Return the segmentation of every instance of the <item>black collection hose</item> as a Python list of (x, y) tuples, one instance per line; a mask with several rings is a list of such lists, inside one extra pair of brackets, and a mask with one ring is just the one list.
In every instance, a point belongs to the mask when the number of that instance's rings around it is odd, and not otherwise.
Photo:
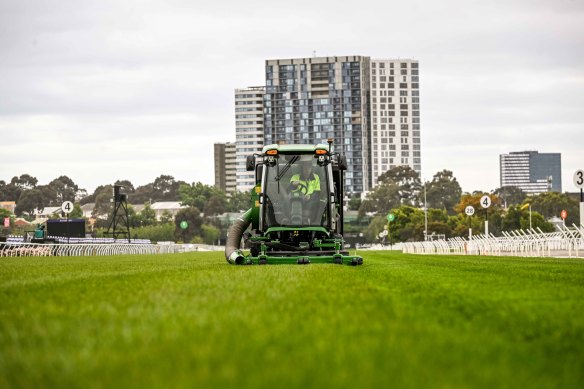
[(240, 216), (229, 229), (225, 249), (225, 256), (228, 263), (233, 264), (243, 264), (245, 259), (244, 253), (240, 250), (240, 242), (244, 232), (251, 223), (251, 219), (252, 209), (250, 209)]

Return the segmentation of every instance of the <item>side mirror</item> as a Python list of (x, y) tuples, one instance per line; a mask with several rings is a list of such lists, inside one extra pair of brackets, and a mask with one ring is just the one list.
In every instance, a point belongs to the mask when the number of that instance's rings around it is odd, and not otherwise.
[(253, 155), (249, 155), (251, 156), (247, 156), (246, 161), (246, 170), (249, 171), (254, 171), (255, 169), (255, 156)]

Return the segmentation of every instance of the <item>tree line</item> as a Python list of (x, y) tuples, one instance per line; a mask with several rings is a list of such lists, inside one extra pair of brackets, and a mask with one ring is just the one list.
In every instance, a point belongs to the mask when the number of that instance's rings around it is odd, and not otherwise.
[[(36, 177), (26, 174), (13, 178), (9, 183), (0, 179), (0, 201), (16, 201), (15, 216), (32, 221), (37, 211), (41, 211), (46, 207), (58, 207), (65, 201), (74, 202), (74, 209), (68, 217), (75, 218), (83, 217), (82, 205), (93, 204), (91, 215), (94, 219), (98, 237), (107, 228), (113, 210), (112, 203), (114, 185), (122, 186), (130, 204), (144, 205), (139, 213), (130, 205), (128, 207), (128, 219), (133, 235), (142, 238), (152, 238), (156, 241), (165, 240), (177, 240), (213, 243), (219, 236), (222, 227), (216, 216), (228, 212), (238, 212), (248, 209), (250, 205), (250, 197), (248, 193), (238, 192), (228, 195), (218, 188), (197, 182), (190, 184), (175, 179), (169, 175), (161, 175), (151, 183), (136, 187), (128, 180), (117, 180), (114, 184), (98, 186), (91, 195), (77, 185), (68, 176), (62, 176), (53, 180), (47, 185), (39, 185)], [(158, 221), (151, 204), (163, 201), (175, 201), (186, 207), (181, 209), (174, 219), (170, 213), (163, 214)], [(12, 217), (8, 211), (1, 210), (0, 217)], [(180, 228), (179, 222), (187, 220), (188, 228)], [(63, 216), (58, 212), (51, 217), (58, 218)], [(11, 233), (13, 229), (9, 229), (6, 233)]]
[[(424, 232), (427, 218), (428, 228), (427, 233), (446, 237), (467, 236), (470, 227), (476, 233), (484, 233), (484, 222), (488, 216), (490, 233), (497, 235), (504, 231), (533, 228), (548, 232), (554, 230), (554, 226), (546, 220), (559, 216), (563, 209), (569, 214), (564, 223), (569, 226), (578, 223), (579, 207), (577, 199), (558, 192), (548, 192), (530, 196), (517, 187), (500, 187), (490, 193), (479, 191), (463, 193), (459, 184), (451, 171), (443, 170), (436, 173), (429, 182), (422, 183), (417, 172), (407, 166), (398, 166), (379, 176), (378, 184), (362, 201), (353, 198), (349, 203), (350, 208), (359, 211), (359, 217), (372, 217), (364, 232), (366, 239), (371, 242), (379, 240), (379, 232), (389, 227), (389, 238), (392, 242), (425, 240)], [(487, 210), (478, 203), (484, 194), (491, 196), (492, 204)], [(469, 204), (475, 208), (475, 214), (469, 218), (464, 211)], [(387, 216), (391, 212), (395, 217), (394, 222), (388, 222)]]
[[(93, 203), (92, 217), (96, 219), (96, 228), (100, 231), (107, 227), (112, 209), (113, 185), (121, 185), (129, 203), (143, 205), (139, 213), (129, 206), (129, 225), (139, 237), (157, 236), (161, 240), (204, 241), (213, 243), (225, 230), (216, 216), (228, 212), (239, 212), (250, 208), (250, 193), (238, 192), (229, 195), (217, 188), (197, 182), (189, 184), (170, 175), (160, 175), (151, 183), (136, 187), (128, 180), (118, 180), (112, 185), (100, 185), (90, 195), (67, 176), (61, 176), (44, 185), (39, 185), (36, 178), (26, 173), (7, 182), (0, 180), (0, 201), (16, 201), (15, 215), (33, 220), (36, 210), (41, 210), (45, 207), (58, 207), (65, 201), (73, 201), (76, 207), (70, 217), (82, 217), (81, 205)], [(360, 229), (370, 243), (377, 241), (379, 233), (388, 226), (387, 215), (392, 212), (397, 218), (389, 225), (389, 236), (392, 241), (424, 240), (425, 216), (428, 220), (428, 235), (437, 234), (447, 236), (466, 236), (469, 227), (478, 232), (482, 232), (486, 211), (478, 203), (484, 192), (463, 193), (457, 180), (451, 171), (443, 170), (435, 173), (430, 181), (423, 183), (417, 172), (407, 166), (398, 166), (380, 175), (377, 184), (362, 201), (359, 197), (349, 199), (348, 208), (358, 212)], [(554, 227), (545, 220), (560, 215), (561, 209), (568, 212), (567, 225), (578, 222), (578, 200), (565, 194), (550, 192), (530, 196), (515, 187), (501, 187), (489, 193), (493, 203), (488, 212), (490, 232), (497, 234), (504, 230), (525, 229), (529, 227), (529, 214), (531, 209), (531, 227), (548, 231)], [(168, 212), (158, 221), (151, 204), (162, 201), (176, 201), (185, 206), (174, 218)], [(475, 215), (469, 218), (463, 213), (467, 205), (473, 205), (476, 211)], [(187, 221), (187, 228), (180, 228), (180, 221)], [(9, 213), (2, 211), (0, 216), (9, 217)], [(424, 215), (424, 205), (428, 211)]]

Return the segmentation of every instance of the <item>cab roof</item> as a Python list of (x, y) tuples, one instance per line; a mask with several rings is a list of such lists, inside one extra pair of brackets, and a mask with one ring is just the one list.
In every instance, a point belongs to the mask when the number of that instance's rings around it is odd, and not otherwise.
[(278, 153), (287, 154), (314, 154), (317, 149), (322, 149), (329, 150), (329, 146), (326, 144), (319, 144), (315, 145), (309, 144), (284, 144), (282, 145), (274, 144), (264, 146), (262, 150), (262, 154), (264, 154), (269, 150), (278, 150)]

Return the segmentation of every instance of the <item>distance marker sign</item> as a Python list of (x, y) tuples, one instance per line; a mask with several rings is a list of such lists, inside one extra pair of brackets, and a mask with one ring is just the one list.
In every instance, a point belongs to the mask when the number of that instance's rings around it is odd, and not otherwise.
[(475, 211), (474, 207), (470, 205), (465, 208), (465, 214), (469, 216), (470, 216), (474, 215)]
[(74, 208), (74, 206), (72, 202), (70, 201), (66, 201), (62, 203), (61, 210), (66, 214), (68, 214), (72, 212)]
[(573, 180), (574, 184), (576, 187), (581, 189), (584, 188), (584, 171), (582, 170), (578, 170), (574, 173)]
[(489, 195), (485, 195), (481, 197), (480, 204), (483, 208), (489, 208), (491, 204), (491, 199)]

